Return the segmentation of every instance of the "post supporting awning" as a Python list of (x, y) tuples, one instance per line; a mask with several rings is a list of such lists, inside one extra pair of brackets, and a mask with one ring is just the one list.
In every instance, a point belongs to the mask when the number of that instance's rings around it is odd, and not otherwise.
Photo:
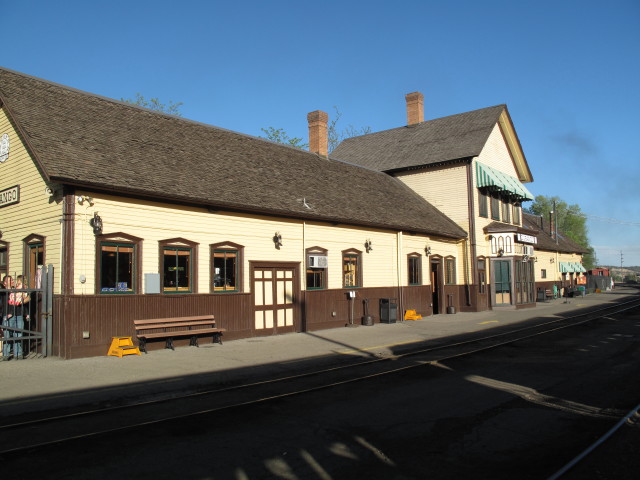
[(500, 171), (476, 161), (476, 181), (478, 187), (487, 187), (504, 193), (515, 198), (520, 201), (534, 200), (533, 195), (528, 190), (518, 179)]

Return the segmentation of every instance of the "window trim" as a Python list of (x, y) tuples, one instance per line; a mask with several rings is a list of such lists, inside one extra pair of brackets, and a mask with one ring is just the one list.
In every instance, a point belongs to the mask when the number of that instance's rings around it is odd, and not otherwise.
[[(138, 237), (121, 232), (96, 235), (95, 276), (95, 293), (112, 295), (117, 294), (126, 295), (137, 294), (142, 291), (142, 245), (143, 239)], [(133, 288), (133, 292), (103, 292), (101, 282), (101, 269), (102, 265), (101, 258), (102, 249), (101, 248), (103, 243), (113, 243), (125, 245), (128, 244), (134, 246), (134, 256), (133, 263), (134, 269)]]
[[(160, 288), (162, 294), (190, 294), (197, 293), (198, 281), (197, 275), (198, 269), (198, 243), (179, 237), (175, 238), (158, 241), (159, 249), (159, 254)], [(164, 283), (164, 254), (163, 252), (165, 248), (188, 249), (191, 251), (191, 259), (190, 272), (191, 276), (190, 283), (191, 288), (186, 291), (177, 291), (165, 290)]]
[[(456, 258), (451, 255), (444, 257), (444, 285), (457, 285), (456, 270), (457, 265), (456, 264)], [(451, 271), (453, 279), (448, 278), (449, 266), (450, 263), (454, 264)]]
[(488, 200), (489, 196), (488, 196), (487, 192), (482, 189), (478, 188), (478, 202), (479, 216), (484, 218), (488, 218), (489, 214), (488, 204)]
[(522, 224), (521, 223), (521, 204), (517, 203), (513, 203), (513, 224), (518, 225)]
[(309, 291), (328, 290), (328, 272), (329, 268), (317, 269), (318, 270), (322, 270), (321, 275), (323, 286), (321, 287), (309, 287), (307, 279), (308, 271), (314, 267), (309, 267), (309, 256), (314, 255), (319, 255), (328, 256), (328, 249), (323, 248), (319, 246), (313, 246), (305, 249), (305, 289)]
[[(419, 286), (423, 285), (423, 277), (422, 273), (423, 269), (422, 262), (422, 256), (419, 252), (414, 252), (407, 255), (407, 275), (408, 273), (407, 281), (408, 286)], [(412, 269), (411, 265), (413, 260), (417, 260), (417, 283), (411, 282), (412, 276)]]
[(476, 259), (476, 264), (478, 279), (478, 293), (482, 294), (486, 294), (487, 276), (486, 278), (487, 264), (485, 256), (478, 256)]
[(501, 202), (502, 206), (501, 213), (502, 221), (506, 223), (511, 223), (511, 205), (509, 201), (508, 197), (503, 197)]
[[(210, 293), (217, 293), (226, 294), (231, 293), (239, 293), (243, 292), (244, 266), (244, 246), (233, 242), (219, 242), (209, 245), (210, 259)], [(215, 253), (221, 251), (226, 251), (224, 252), (235, 251), (236, 253), (236, 288), (232, 290), (216, 290), (214, 284), (215, 277), (214, 256)]]
[[(363, 270), (362, 261), (363, 257), (361, 251), (357, 249), (348, 249), (341, 252), (341, 265), (342, 287), (345, 288), (361, 288), (363, 285)], [(347, 286), (345, 281), (346, 277), (345, 270), (345, 256), (349, 256), (357, 258), (357, 266), (355, 282), (357, 284)]]
[(498, 195), (496, 194), (492, 194), (490, 198), (491, 210), (490, 215), (491, 213), (491, 219), (495, 220), (500, 221), (500, 209), (501, 211), (500, 199)]
[[(23, 274), (26, 279), (26, 284), (30, 289), (36, 285), (32, 284), (30, 265), (31, 248), (41, 245), (42, 249), (42, 266), (46, 265), (46, 237), (38, 234), (31, 234), (23, 239)], [(37, 270), (37, 265), (35, 267)]]
[(0, 248), (5, 249), (6, 260), (6, 264), (4, 269), (4, 271), (0, 265), (0, 282), (4, 276), (9, 275), (10, 267), (9, 258), (10, 260), (10, 242), (7, 242), (0, 240)]

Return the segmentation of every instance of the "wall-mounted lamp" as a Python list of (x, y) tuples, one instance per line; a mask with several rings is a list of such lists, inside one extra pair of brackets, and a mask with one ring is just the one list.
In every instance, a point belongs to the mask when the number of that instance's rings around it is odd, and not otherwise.
[(555, 259), (554, 258), (550, 258), (550, 263), (554, 263), (555, 261)]
[(502, 257), (504, 254), (504, 249), (499, 249), (497, 255), (499, 256), (497, 257)]
[(367, 253), (369, 253), (372, 249), (373, 251), (372, 243), (371, 239), (367, 239), (364, 245)]
[(282, 236), (280, 232), (275, 232), (273, 239), (275, 246), (276, 249), (280, 249), (283, 245), (282, 238)]
[(431, 247), (428, 245), (425, 246), (425, 251), (426, 255), (430, 255), (431, 253)]
[(83, 205), (85, 201), (90, 205), (88, 206), (93, 206), (94, 204), (94, 198), (86, 195), (82, 195), (84, 196), (77, 196), (77, 200), (78, 204)]
[(101, 218), (98, 214), (98, 212), (94, 212), (94, 217), (90, 220), (90, 224), (93, 228), (93, 233), (97, 235), (102, 233), (103, 225), (103, 223)]

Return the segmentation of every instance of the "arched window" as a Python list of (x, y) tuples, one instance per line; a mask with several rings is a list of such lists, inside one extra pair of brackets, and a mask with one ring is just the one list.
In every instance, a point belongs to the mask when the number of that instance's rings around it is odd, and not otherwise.
[(343, 277), (343, 287), (347, 288), (362, 287), (362, 252), (356, 249), (350, 249), (342, 252)]
[(314, 290), (327, 289), (328, 269), (328, 250), (317, 246), (316, 246), (305, 249), (306, 265), (306, 290)]
[(234, 293), (242, 291), (243, 256), (244, 246), (231, 242), (223, 242), (210, 245), (211, 291), (217, 293)]
[(142, 239), (120, 232), (108, 234), (96, 235), (96, 294), (132, 294), (141, 292), (141, 253)]
[(197, 288), (197, 249), (198, 243), (179, 238), (164, 240), (159, 242), (162, 292), (165, 293), (195, 293)]
[(24, 257), (23, 274), (25, 278), (24, 284), (31, 288), (35, 288), (38, 268), (44, 265), (45, 261), (45, 250), (46, 240), (44, 236), (33, 234), (23, 239), (24, 249)]

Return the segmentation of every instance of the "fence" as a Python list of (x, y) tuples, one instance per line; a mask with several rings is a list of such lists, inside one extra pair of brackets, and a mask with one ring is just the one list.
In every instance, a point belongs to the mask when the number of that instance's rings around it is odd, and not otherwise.
[(49, 265), (45, 271), (43, 266), (38, 274), (39, 288), (0, 288), (0, 310), (2, 321), (0, 328), (0, 342), (2, 359), (16, 359), (44, 357), (51, 354), (52, 350), (53, 265)]

